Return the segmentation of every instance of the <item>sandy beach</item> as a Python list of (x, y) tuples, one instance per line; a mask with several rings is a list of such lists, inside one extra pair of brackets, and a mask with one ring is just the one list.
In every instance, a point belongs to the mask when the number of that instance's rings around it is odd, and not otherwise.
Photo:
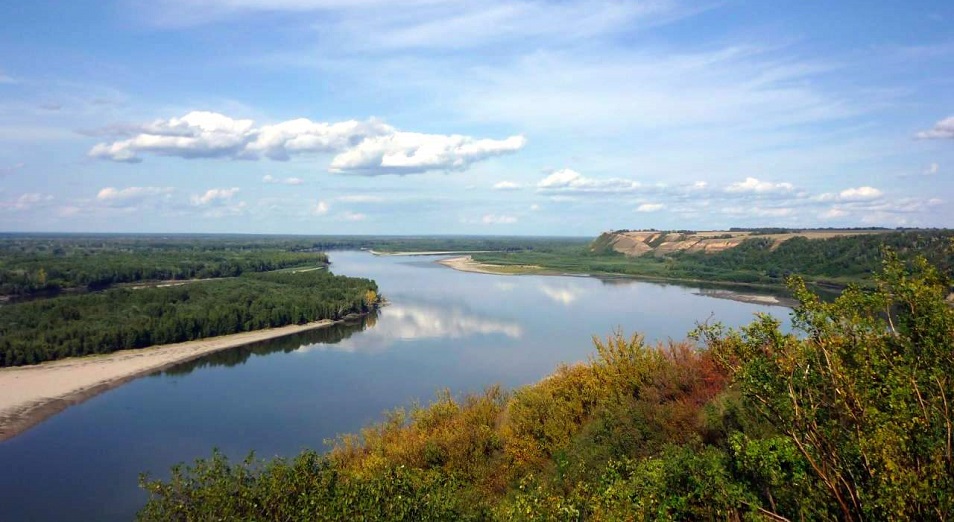
[(459, 271), (488, 274), (501, 275), (523, 275), (528, 274), (569, 275), (571, 274), (550, 274), (538, 266), (526, 265), (509, 265), (503, 266), (480, 263), (473, 260), (472, 256), (468, 255), (467, 256), (455, 257), (436, 261), (440, 264)]
[(0, 441), (11, 438), (70, 406), (84, 401), (98, 394), (142, 376), (215, 352), (258, 341), (276, 338), (308, 330), (330, 326), (334, 321), (326, 320), (311, 323), (235, 334), (175, 344), (115, 352), (110, 354), (65, 359), (31, 366), (0, 368)]

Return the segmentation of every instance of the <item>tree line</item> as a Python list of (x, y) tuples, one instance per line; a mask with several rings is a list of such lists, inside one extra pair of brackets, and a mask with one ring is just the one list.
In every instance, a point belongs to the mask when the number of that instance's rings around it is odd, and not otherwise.
[(247, 273), (235, 278), (194, 282), (175, 287), (115, 288), (101, 292), (62, 296), (0, 306), (0, 367), (33, 364), (67, 357), (107, 353), (117, 350), (180, 342), (240, 332), (327, 319), (340, 319), (349, 315), (365, 313), (377, 306), (377, 285), (369, 279), (337, 276), (322, 269), (298, 272)]
[(100, 290), (116, 284), (152, 281), (235, 277), (248, 272), (262, 272), (307, 265), (316, 266), (327, 264), (327, 255), (317, 252), (295, 252), (272, 248), (242, 249), (227, 247), (213, 249), (182, 245), (173, 246), (151, 245), (147, 248), (135, 248), (120, 244), (111, 244), (92, 246), (73, 243), (57, 243), (53, 246), (35, 243), (26, 245), (0, 241), (0, 295), (27, 296), (38, 294), (54, 294), (63, 289)]

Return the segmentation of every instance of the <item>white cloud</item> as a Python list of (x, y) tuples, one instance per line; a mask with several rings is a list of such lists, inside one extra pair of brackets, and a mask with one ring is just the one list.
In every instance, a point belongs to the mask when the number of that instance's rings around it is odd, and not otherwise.
[(923, 172), (924, 175), (933, 175), (938, 173), (939, 171), (939, 163), (935, 162), (929, 165)]
[(262, 180), (263, 183), (270, 184), (276, 184), (293, 185), (295, 186), (304, 184), (304, 180), (300, 178), (295, 177), (279, 178), (274, 177), (271, 175), (265, 175)]
[(919, 139), (954, 139), (954, 115), (936, 123), (933, 128), (925, 131), (918, 132), (915, 136)]
[(840, 200), (851, 201), (856, 201), (877, 199), (883, 196), (883, 192), (870, 186), (864, 186), (860, 187), (846, 189), (840, 192), (838, 196)]
[(486, 225), (490, 225), (513, 224), (519, 220), (516, 217), (508, 215), (487, 214), (482, 217), (481, 222)]
[(542, 207), (538, 204), (533, 204), (530, 206), (530, 210), (533, 211), (539, 211), (541, 208)]
[(247, 119), (237, 120), (218, 113), (202, 111), (193, 111), (180, 118), (172, 118), (168, 120), (158, 120), (138, 128), (139, 134), (125, 140), (97, 144), (88, 152), (91, 157), (123, 162), (137, 162), (142, 160), (137, 153), (149, 153), (165, 156), (176, 156), (186, 158), (219, 157), (242, 157), (248, 141), (253, 135), (253, 121)]
[(772, 183), (774, 182), (762, 181), (753, 177), (748, 177), (743, 181), (730, 184), (725, 190), (731, 193), (754, 193), (759, 194), (789, 192), (795, 188), (791, 183), (786, 182)]
[(171, 187), (129, 187), (121, 189), (117, 189), (113, 187), (105, 187), (98, 192), (96, 198), (98, 201), (109, 204), (127, 204), (139, 201), (149, 196), (164, 195), (170, 195), (175, 189)]
[(324, 201), (319, 200), (312, 209), (311, 212), (314, 215), (324, 215), (328, 213), (331, 207)]
[(836, 207), (834, 207), (821, 214), (822, 219), (835, 219), (844, 217), (848, 215), (848, 212), (843, 209)]
[(236, 187), (231, 188), (216, 188), (207, 190), (203, 195), (194, 195), (190, 198), (193, 205), (200, 206), (226, 202), (230, 201), (236, 193), (237, 193), (241, 190)]
[(314, 122), (307, 119), (302, 118), (271, 125), (266, 125), (257, 130), (255, 138), (247, 145), (247, 150), (255, 154), (260, 153), (271, 159), (283, 161), (289, 159), (291, 154), (333, 152), (346, 150), (357, 142), (370, 137), (393, 134), (395, 129), (374, 119), (363, 122), (353, 120), (335, 123)]
[(622, 193), (637, 191), (641, 186), (637, 181), (619, 178), (609, 178), (603, 179), (586, 177), (571, 169), (561, 169), (552, 173), (536, 184), (538, 191), (551, 193), (556, 192), (566, 193), (593, 194)]
[(449, 171), (456, 170), (465, 170), (473, 163), (494, 156), (515, 152), (523, 148), (527, 142), (523, 136), (512, 136), (503, 140), (477, 139), (460, 135), (442, 135), (407, 132), (394, 132), (387, 135), (367, 138), (335, 156), (328, 169), (333, 172), (351, 172), (363, 174), (406, 174), (437, 170)]
[(522, 188), (522, 185), (518, 183), (510, 181), (502, 181), (493, 185), (492, 190), (507, 191), (518, 190)]
[(132, 136), (125, 139), (97, 144), (88, 153), (91, 157), (122, 162), (140, 162), (143, 154), (192, 158), (258, 159), (262, 155), (273, 160), (284, 161), (295, 155), (322, 153), (335, 153), (328, 170), (334, 172), (368, 174), (409, 174), (437, 170), (466, 170), (471, 164), (494, 156), (516, 152), (524, 147), (526, 140), (523, 136), (512, 136), (503, 140), (479, 139), (461, 135), (427, 134), (401, 131), (374, 119), (362, 122), (354, 120), (335, 123), (314, 122), (306, 119), (297, 119), (256, 128), (252, 120), (231, 118), (220, 113), (193, 111), (182, 117), (155, 121), (148, 125), (108, 127), (101, 132)]
[(637, 206), (636, 212), (646, 212), (646, 213), (659, 211), (665, 208), (665, 204), (655, 203), (645, 203)]
[(51, 195), (39, 193), (26, 193), (11, 201), (0, 201), (0, 210), (4, 210), (23, 211), (46, 205), (55, 198)]

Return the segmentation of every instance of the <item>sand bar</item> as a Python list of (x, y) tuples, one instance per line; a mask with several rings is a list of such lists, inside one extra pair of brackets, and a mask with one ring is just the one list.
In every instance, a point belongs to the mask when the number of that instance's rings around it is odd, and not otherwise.
[(120, 351), (109, 354), (71, 358), (29, 366), (0, 368), (0, 441), (11, 438), (70, 406), (84, 401), (98, 394), (142, 376), (215, 352), (259, 341), (276, 338), (308, 330), (330, 326), (335, 321), (326, 320), (300, 325), (292, 325), (147, 348)]
[(565, 274), (544, 270), (542, 267), (534, 265), (498, 265), (481, 263), (474, 260), (471, 255), (449, 258), (436, 261), (438, 263), (456, 270), (466, 272), (500, 275), (556, 275), (573, 276), (577, 274)]

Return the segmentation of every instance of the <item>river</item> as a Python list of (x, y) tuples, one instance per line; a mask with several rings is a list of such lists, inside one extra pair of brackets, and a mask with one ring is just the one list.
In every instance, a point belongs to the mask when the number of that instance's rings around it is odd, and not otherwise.
[(364, 252), (331, 252), (334, 273), (374, 278), (391, 304), (369, 319), (221, 352), (124, 385), (72, 407), (19, 436), (0, 444), (0, 520), (131, 520), (147, 496), (136, 485), (140, 471), (164, 478), (173, 464), (209, 456), (213, 447), (233, 458), (243, 458), (253, 449), (258, 457), (293, 456), (303, 448), (323, 448), (323, 441), (380, 419), (383, 411), (417, 402), (427, 403), (439, 389), (447, 388), (456, 394), (478, 391), (493, 383), (513, 387), (538, 381), (561, 364), (582, 361), (592, 354), (592, 335), (604, 336), (616, 329), (643, 332), (647, 339), (682, 339), (697, 322), (715, 320), (734, 327), (750, 322), (756, 312), (770, 313), (787, 321), (789, 309), (707, 297), (696, 288), (616, 279), (605, 281), (587, 277), (503, 276), (457, 272), (433, 262), (441, 257), (376, 257)]

